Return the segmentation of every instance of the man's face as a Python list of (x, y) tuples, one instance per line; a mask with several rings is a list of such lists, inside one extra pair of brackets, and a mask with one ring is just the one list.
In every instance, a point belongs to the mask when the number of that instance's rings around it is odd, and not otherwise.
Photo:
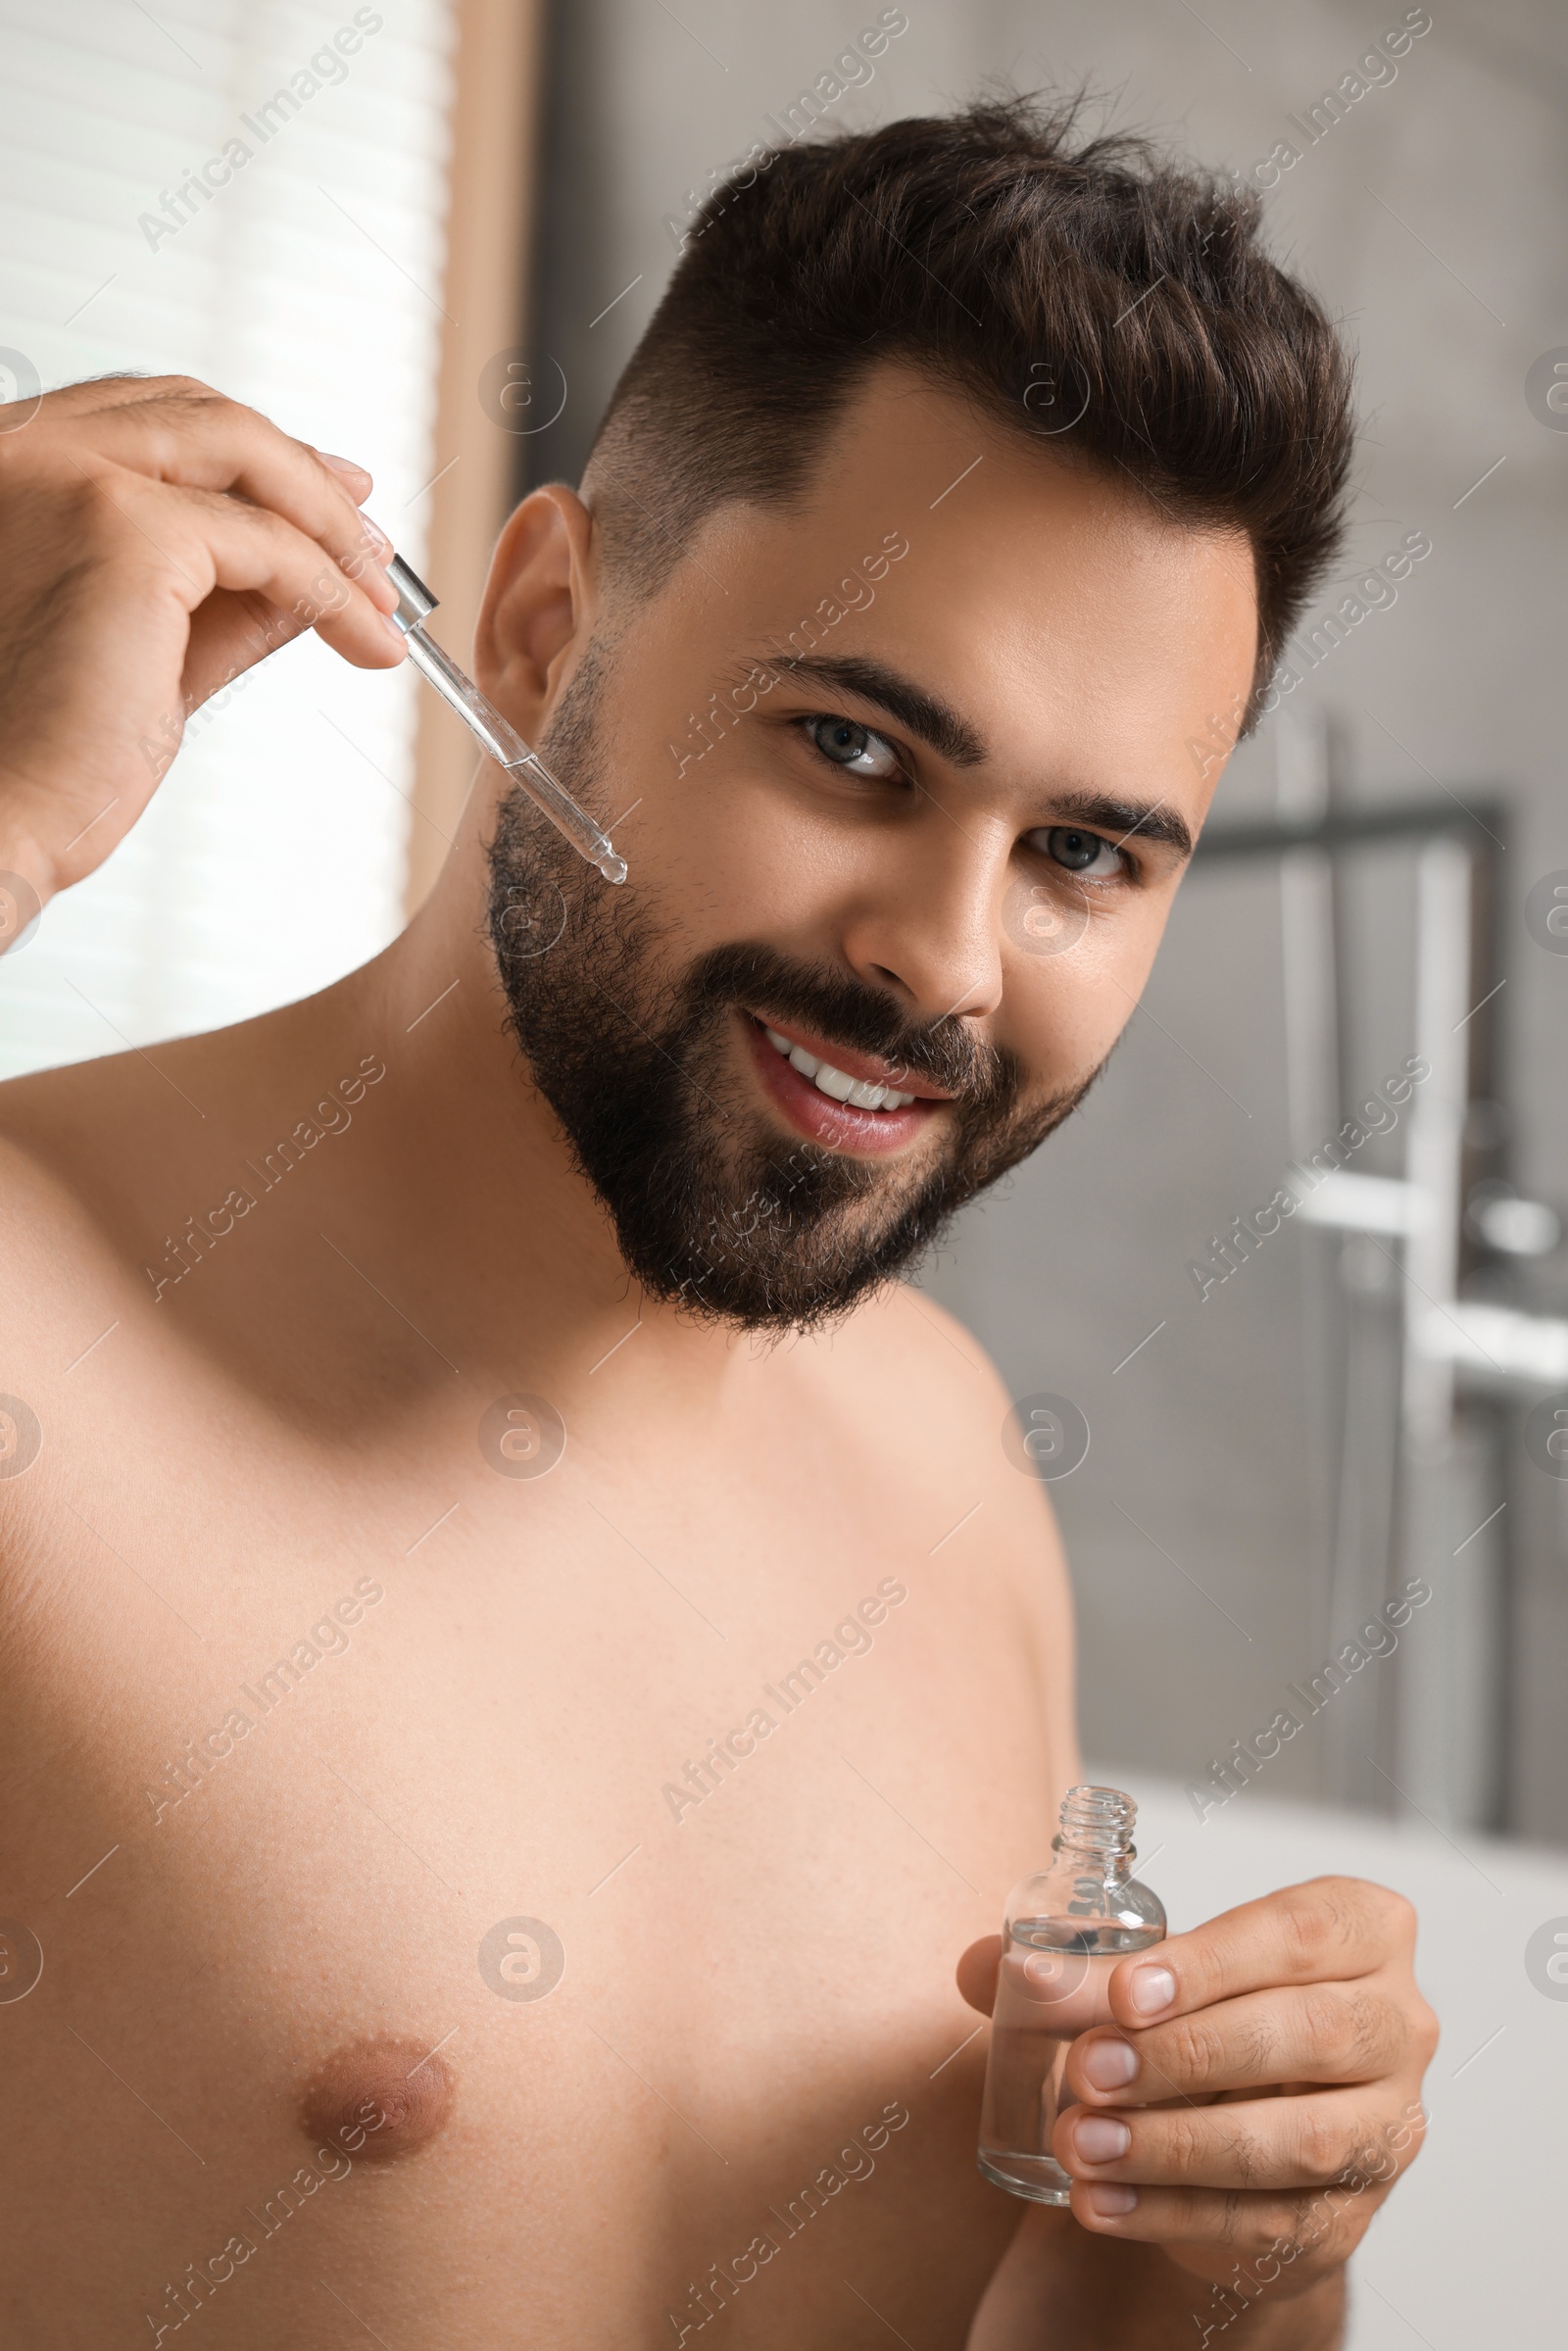
[(1106, 1058), (1146, 981), (1180, 872), (1211, 793), (1215, 730), (1229, 743), (1251, 678), (1256, 613), (1251, 552), (1241, 534), (1179, 528), (1131, 491), (1054, 462), (1050, 443), (1009, 435), (917, 374), (890, 366), (873, 374), (823, 445), (805, 504), (793, 511), (730, 506), (710, 516), (663, 590), (590, 644), (553, 711), (541, 748), (563, 782), (612, 829), (631, 879), (610, 891), (516, 798), (503, 807), (491, 855), (492, 934), (519, 1043), (615, 1227), (627, 1265), (652, 1292), (749, 1327), (803, 1327), (838, 1314), (920, 1251), (955, 1208), (1023, 1156), (1072, 1108)]

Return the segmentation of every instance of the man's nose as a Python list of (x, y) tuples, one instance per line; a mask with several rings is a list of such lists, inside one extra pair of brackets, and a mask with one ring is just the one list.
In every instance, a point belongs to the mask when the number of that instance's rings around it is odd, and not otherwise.
[(842, 928), (842, 950), (858, 976), (898, 996), (913, 1016), (928, 1023), (947, 1017), (984, 1017), (997, 1010), (1003, 992), (1001, 906), (1010, 843), (976, 839), (950, 820), (923, 829), (920, 843), (907, 842), (862, 884)]

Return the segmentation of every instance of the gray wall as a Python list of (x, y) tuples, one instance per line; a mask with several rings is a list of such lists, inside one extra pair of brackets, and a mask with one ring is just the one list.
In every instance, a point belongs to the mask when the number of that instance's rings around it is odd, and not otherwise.
[[(1351, 801), (1494, 789), (1508, 801), (1498, 1015), (1515, 1179), (1565, 1205), (1567, 959), (1540, 951), (1521, 920), (1529, 883), (1568, 861), (1568, 817), (1558, 749), (1568, 434), (1543, 426), (1524, 399), (1530, 363), (1568, 339), (1564, 248), (1568, 21), (1554, 0), (1434, 0), (1434, 27), (1313, 146), (1288, 125), (1404, 15), (1324, 0), (1268, 8), (1212, 0), (1202, 18), (1166, 0), (946, 7), (908, 0), (909, 27), (828, 119), (854, 126), (952, 105), (997, 74), (1026, 85), (1092, 78), (1116, 116), (1246, 173), (1288, 136), (1305, 150), (1269, 198), (1273, 247), (1315, 285), (1357, 349), (1364, 434), (1347, 576), (1421, 527), (1434, 544), (1392, 609), (1374, 613), (1293, 699), (1333, 722), (1338, 788)], [(1182, 1268), (1206, 1236), (1272, 1191), (1287, 1154), (1277, 891), (1266, 872), (1215, 871), (1189, 882), (1147, 999), (1105, 1079), (1071, 1128), (961, 1223), (928, 1279), (991, 1348), (1014, 1396), (1049, 1390), (1074, 1398), (1095, 1432), (1089, 1459), (1055, 1490), (1081, 1599), (1085, 1731), (1090, 1748), (1188, 1777), (1258, 1723), (1325, 1651), (1348, 1325), (1360, 1335), (1351, 1429), (1362, 1436), (1391, 1411), (1393, 1307), (1364, 1249), (1344, 1274), (1339, 1241), (1294, 1228), (1202, 1305)], [(767, 14), (735, 0), (578, 0), (556, 15), (536, 336), (567, 379), (560, 420), (521, 444), (526, 479), (576, 478), (598, 416), (676, 257), (668, 226), (711, 169), (747, 149), (878, 10), (809, 0)], [(1514, 1830), (1568, 1836), (1561, 1679), (1568, 1659), (1568, 1493), (1518, 1462), (1515, 1411), (1505, 1557), (1515, 1602), (1503, 1698), (1507, 1780), (1494, 1806)], [(1357, 878), (1345, 918), (1354, 979), (1347, 1016), (1347, 1085), (1365, 1088), (1409, 1050), (1409, 857), (1390, 853)], [(1371, 1681), (1273, 1768), (1278, 1790), (1388, 1800)], [(1273, 808), (1276, 720), (1233, 761), (1217, 815)], [(1467, 1643), (1457, 1581), (1409, 1637)], [(1533, 1273), (1524, 1297), (1536, 1309), (1568, 1310), (1562, 1252)]]

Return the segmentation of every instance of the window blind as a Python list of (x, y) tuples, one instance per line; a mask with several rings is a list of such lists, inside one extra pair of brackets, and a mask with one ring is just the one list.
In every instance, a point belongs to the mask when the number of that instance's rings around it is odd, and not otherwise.
[[(424, 549), (440, 342), (455, 0), (0, 0), (0, 341), (31, 367), (44, 389), (107, 372), (190, 373), (259, 409), (286, 430), (369, 466), (376, 483), (367, 507), (417, 568)], [(412, 782), (415, 675), (357, 672), (310, 636), (283, 649), (198, 712), (146, 815), (96, 875), (52, 903), (30, 940), (0, 961), (0, 1077), (223, 1024), (311, 993), (376, 953), (400, 928)]]

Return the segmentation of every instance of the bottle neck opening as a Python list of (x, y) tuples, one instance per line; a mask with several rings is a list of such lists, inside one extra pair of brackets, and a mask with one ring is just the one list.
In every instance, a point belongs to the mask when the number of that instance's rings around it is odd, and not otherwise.
[(1137, 1809), (1135, 1801), (1120, 1790), (1084, 1785), (1069, 1790), (1061, 1803), (1059, 1829), (1054, 1847), (1083, 1854), (1107, 1868), (1134, 1858), (1133, 1835)]

